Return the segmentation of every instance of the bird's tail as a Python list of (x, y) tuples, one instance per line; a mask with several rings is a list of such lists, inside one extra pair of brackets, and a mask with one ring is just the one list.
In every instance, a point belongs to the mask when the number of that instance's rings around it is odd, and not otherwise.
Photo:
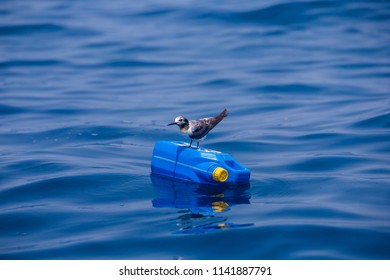
[(225, 108), (220, 114), (213, 118), (209, 118), (212, 125), (212, 127), (213, 127), (219, 123), (223, 119), (228, 115), (227, 113), (227, 109)]
[(227, 109), (226, 108), (216, 117), (218, 118), (222, 119), (221, 120), (228, 115)]

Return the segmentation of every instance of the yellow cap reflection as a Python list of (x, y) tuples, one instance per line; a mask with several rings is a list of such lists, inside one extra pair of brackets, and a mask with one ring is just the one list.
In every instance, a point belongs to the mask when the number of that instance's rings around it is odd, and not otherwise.
[(229, 206), (230, 205), (223, 201), (216, 201), (218, 202), (213, 202), (212, 204), (213, 212), (217, 212), (218, 213), (223, 212), (227, 210)]

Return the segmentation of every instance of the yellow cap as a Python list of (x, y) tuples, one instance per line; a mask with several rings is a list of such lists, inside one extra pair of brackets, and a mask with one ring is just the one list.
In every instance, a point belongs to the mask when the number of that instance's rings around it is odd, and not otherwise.
[(226, 169), (219, 167), (218, 167), (213, 171), (212, 176), (214, 180), (214, 181), (219, 182), (225, 182), (228, 178), (228, 171)]

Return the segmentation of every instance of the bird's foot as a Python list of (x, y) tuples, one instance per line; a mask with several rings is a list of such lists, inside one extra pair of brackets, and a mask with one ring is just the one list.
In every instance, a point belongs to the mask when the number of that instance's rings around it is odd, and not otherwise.
[(190, 145), (188, 146), (187, 147), (187, 148), (191, 148), (197, 150), (199, 149), (198, 145), (197, 147), (195, 147), (191, 145)]
[(190, 143), (187, 147), (187, 148), (191, 148), (197, 150), (199, 149), (199, 143), (196, 147), (192, 146), (192, 143)]

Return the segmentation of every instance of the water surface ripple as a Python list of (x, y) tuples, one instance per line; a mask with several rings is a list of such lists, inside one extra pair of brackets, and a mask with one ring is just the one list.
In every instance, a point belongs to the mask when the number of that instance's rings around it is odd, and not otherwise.
[[(386, 1), (292, 1), (278, 0), (256, 1), (197, 1), (124, 1), (4, 0), (0, 5), (0, 259), (390, 259), (390, 137), (390, 3)], [(229, 153), (252, 171), (251, 185), (214, 188), (172, 181), (150, 175), (150, 161), (154, 143), (159, 140), (182, 140), (177, 130), (166, 126), (177, 114), (195, 118), (213, 116), (225, 107), (229, 109), (229, 115), (209, 136), (203, 146)]]

